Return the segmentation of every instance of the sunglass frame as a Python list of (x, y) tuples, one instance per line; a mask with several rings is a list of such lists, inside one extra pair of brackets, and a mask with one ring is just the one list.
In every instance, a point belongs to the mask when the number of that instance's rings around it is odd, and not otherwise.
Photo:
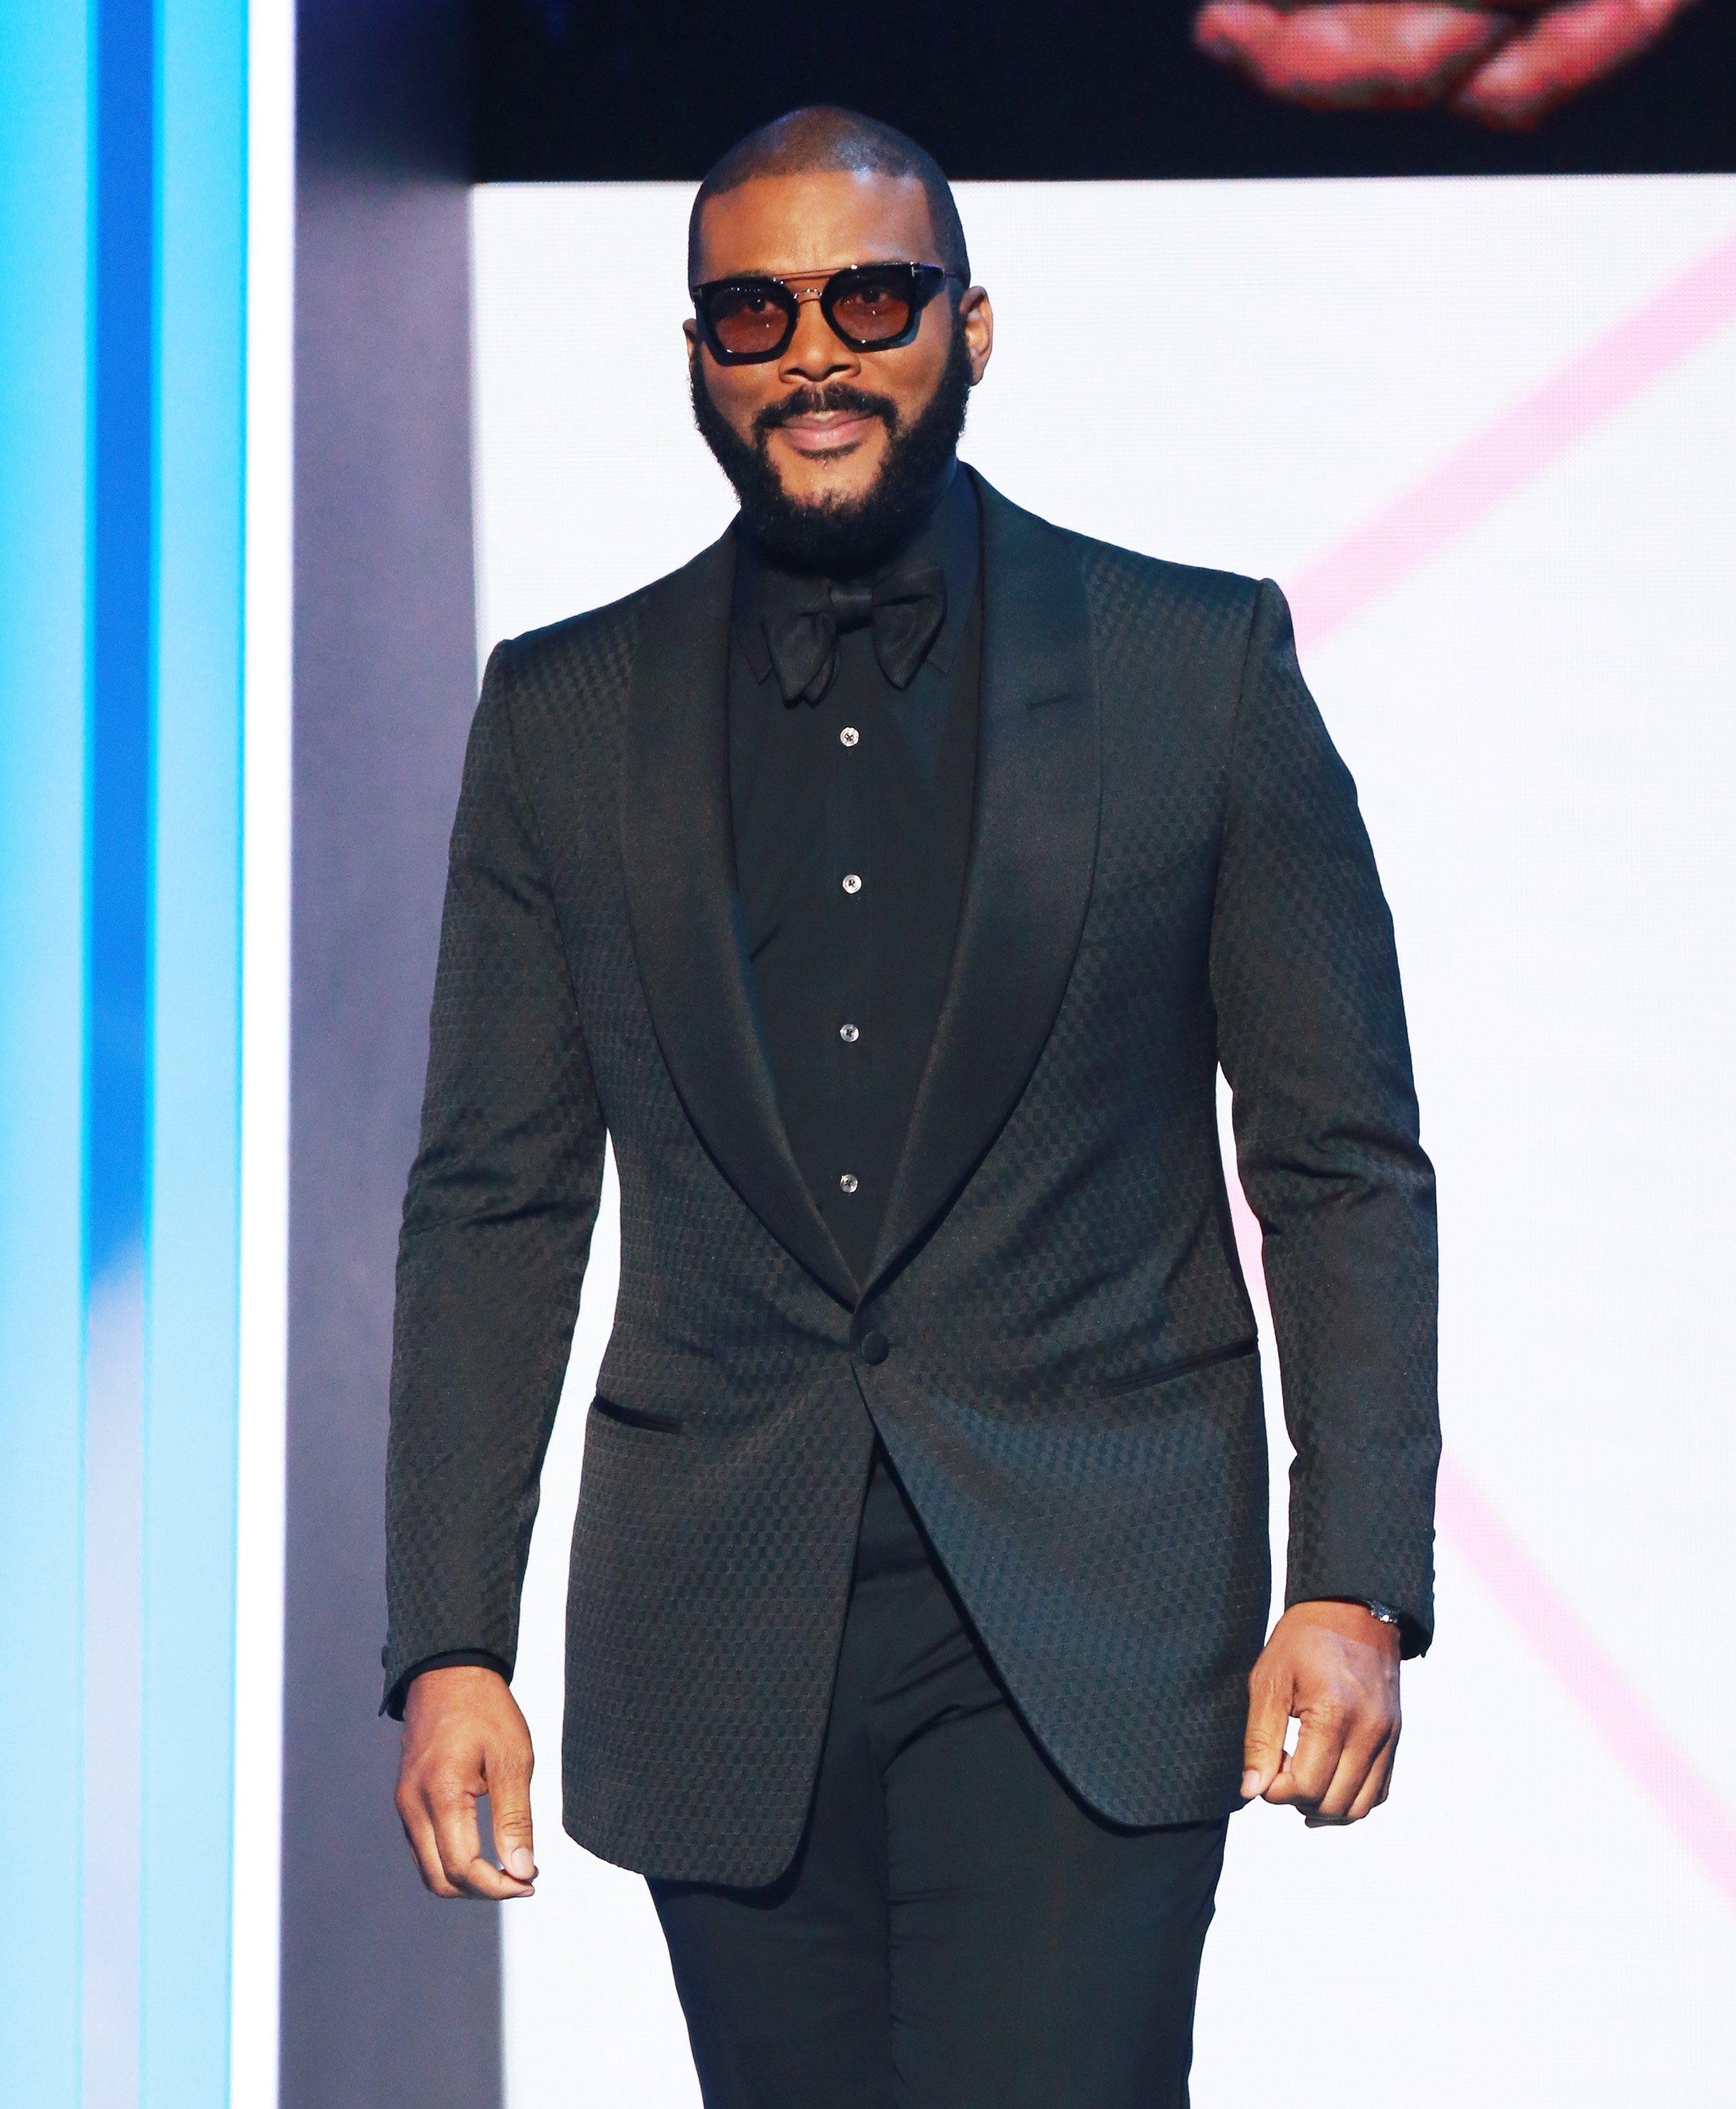
[[(959, 275), (936, 264), (903, 261), (852, 265), (825, 275), (818, 292), (806, 296), (816, 301), (829, 327), (844, 345), (859, 353), (888, 350), (908, 345), (916, 336), (924, 311), (950, 278), (963, 282)], [(698, 331), (713, 359), (721, 365), (763, 364), (782, 356), (793, 337), (803, 300), (790, 287), (814, 285), (821, 273), (793, 273), (783, 278), (762, 273), (746, 273), (705, 282), (690, 288)], [(908, 278), (911, 314), (905, 329), (893, 337), (862, 340), (839, 326), (834, 310), (845, 295), (864, 279), (885, 278), (894, 274)], [(720, 295), (730, 291), (747, 291), (763, 295), (784, 312), (786, 327), (776, 343), (762, 350), (731, 351), (721, 344), (712, 319), (711, 305)]]

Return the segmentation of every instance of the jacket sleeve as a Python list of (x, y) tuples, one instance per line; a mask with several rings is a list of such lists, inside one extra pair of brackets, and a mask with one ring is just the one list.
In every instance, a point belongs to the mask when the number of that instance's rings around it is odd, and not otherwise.
[(388, 1639), (383, 1655), (387, 1710), (400, 1711), (404, 1673), (430, 1656), (463, 1651), (515, 1661), (520, 1589), (537, 1504), (540, 1468), (560, 1393), (600, 1190), (605, 1135), (531, 806), (513, 741), (509, 647), (493, 653), (472, 730), (450, 850), (418, 1154), (409, 1176), (398, 1258), (387, 1493)]
[(1405, 1653), (1425, 1650), (1432, 1634), (1433, 1505), (1440, 1445), (1436, 1393), (1436, 1244), (1433, 1172), (1422, 1150), (1392, 927), (1351, 782), (1301, 678), (1283, 595), (1269, 580), (1258, 589), (1231, 747), (1210, 959), (1221, 1064), (1232, 1087), (1240, 1176), (1264, 1233), (1264, 1261), (1292, 1445), (1286, 1603), (1327, 1597), (1376, 1599), (1401, 1612)]

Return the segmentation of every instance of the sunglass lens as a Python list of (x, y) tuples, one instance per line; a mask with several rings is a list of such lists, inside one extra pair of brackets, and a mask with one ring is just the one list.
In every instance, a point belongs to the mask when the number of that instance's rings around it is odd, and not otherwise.
[(725, 351), (733, 355), (752, 356), (772, 352), (780, 343), (789, 328), (787, 309), (765, 290), (751, 287), (726, 287), (712, 296), (708, 312), (712, 331)]
[(904, 335), (913, 317), (910, 288), (895, 280), (865, 276), (849, 282), (832, 305), (832, 318), (836, 327), (848, 336), (863, 345), (884, 343)]

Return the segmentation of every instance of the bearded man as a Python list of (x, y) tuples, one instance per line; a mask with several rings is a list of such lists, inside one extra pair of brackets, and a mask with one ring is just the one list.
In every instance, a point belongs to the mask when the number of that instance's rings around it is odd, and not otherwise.
[[(390, 1472), (387, 1705), (406, 1720), (398, 1808), (427, 1885), (445, 1898), (531, 1893), (530, 1738), (510, 1692), (522, 1574), (610, 1136), (622, 1191), (622, 1288), (587, 1432), (570, 1591), (564, 1820), (581, 1845), (649, 1876), (711, 2109), (1146, 2109), (1186, 2102), (1196, 1982), (1231, 1812), (1260, 1795), (1326, 1825), (1356, 1822), (1386, 1796), (1399, 1727), (1399, 1659), (1428, 1642), (1435, 1462), (1433, 1186), (1417, 1122), (1390, 926), (1351, 785), (1303, 684), (1277, 589), (1101, 545), (1024, 513), (955, 459), (969, 394), (988, 368), (993, 322), (942, 172), (913, 142), (870, 120), (826, 108), (795, 113), (743, 142), (706, 178), (691, 219), (689, 355), (697, 420), (740, 497), (739, 519), (683, 570), (613, 606), (500, 646), (486, 674), (454, 829), (424, 1119), (401, 1240)], [(1286, 1610), (1268, 1639), (1267, 1467), (1255, 1322), (1236, 1257), (1214, 1118), (1218, 1067), (1232, 1086), (1241, 1177), (1261, 1221), (1295, 1461)], [(1083, 331), (1114, 327), (1102, 291), (1060, 282)], [(488, 1795), (498, 1863), (481, 1852), (476, 1803)]]

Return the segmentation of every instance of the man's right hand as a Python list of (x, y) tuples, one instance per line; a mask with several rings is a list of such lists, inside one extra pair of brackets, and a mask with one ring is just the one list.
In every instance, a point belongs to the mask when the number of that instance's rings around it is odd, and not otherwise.
[[(500, 1901), (531, 1895), (535, 1876), (530, 1792), (534, 1755), (527, 1726), (505, 1680), (493, 1669), (478, 1666), (456, 1666), (426, 1671), (414, 1680), (406, 1699), (396, 1808), (425, 1886), (436, 1896)], [(499, 1867), (481, 1855), (477, 1802), (488, 1796)]]

